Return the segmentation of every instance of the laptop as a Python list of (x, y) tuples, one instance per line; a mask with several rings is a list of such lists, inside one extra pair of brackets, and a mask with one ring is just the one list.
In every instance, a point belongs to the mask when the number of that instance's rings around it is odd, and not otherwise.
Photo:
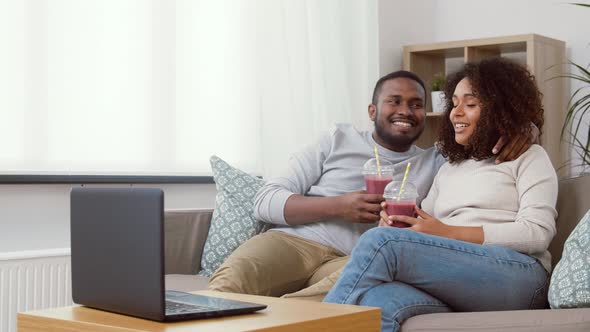
[(80, 188), (71, 189), (71, 254), (72, 276), (72, 296), (75, 303), (102, 310), (158, 321), (175, 321), (250, 313), (267, 308), (266, 305), (230, 300), (175, 291), (166, 291), (164, 275), (164, 195), (161, 189), (145, 188)]

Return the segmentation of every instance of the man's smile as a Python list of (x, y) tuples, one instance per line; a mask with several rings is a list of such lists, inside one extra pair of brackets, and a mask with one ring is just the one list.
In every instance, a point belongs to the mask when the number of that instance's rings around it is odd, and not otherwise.
[(406, 127), (410, 128), (414, 126), (413, 124), (408, 122), (402, 121), (394, 121), (393, 124), (399, 126)]

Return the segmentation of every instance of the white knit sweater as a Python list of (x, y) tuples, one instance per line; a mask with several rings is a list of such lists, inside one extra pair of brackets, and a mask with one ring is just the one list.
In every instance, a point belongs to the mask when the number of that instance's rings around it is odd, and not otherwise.
[(556, 232), (555, 221), (557, 214), (555, 209), (558, 188), (556, 173), (545, 150), (538, 145), (534, 145), (517, 160), (496, 165), (493, 158), (482, 161), (467, 160), (457, 164), (446, 163), (441, 168), (435, 178), (429, 193), (422, 203), (422, 208), (427, 212), (446, 224), (456, 226), (483, 226), (484, 234), (484, 245), (502, 245), (536, 258), (541, 262), (547, 271), (551, 271), (551, 256), (547, 249)]

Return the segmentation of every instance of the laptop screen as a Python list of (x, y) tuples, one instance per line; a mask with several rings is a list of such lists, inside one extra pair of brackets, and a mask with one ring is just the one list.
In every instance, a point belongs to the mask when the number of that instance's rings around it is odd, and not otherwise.
[(74, 188), (71, 192), (71, 248), (72, 270), (72, 295), (75, 303), (109, 311), (156, 320), (164, 320), (164, 242), (163, 219), (164, 208), (163, 193), (160, 189), (144, 188)]

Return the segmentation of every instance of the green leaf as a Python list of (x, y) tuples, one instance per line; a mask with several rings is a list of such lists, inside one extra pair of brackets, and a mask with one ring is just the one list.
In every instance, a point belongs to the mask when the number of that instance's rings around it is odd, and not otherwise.
[[(562, 74), (556, 77), (564, 78), (579, 82), (583, 85), (576, 89), (569, 99), (567, 113), (566, 111), (565, 120), (561, 132), (562, 139), (564, 139), (565, 133), (568, 133), (570, 141), (568, 142), (571, 146), (574, 153), (581, 159), (581, 165), (574, 165), (577, 167), (585, 167), (590, 166), (590, 125), (584, 121), (584, 117), (590, 113), (590, 94), (588, 90), (590, 87), (590, 72), (587, 68), (571, 61), (567, 63), (572, 66), (572, 71), (567, 73)], [(577, 137), (580, 132), (587, 132), (589, 136), (588, 135), (584, 143)], [(583, 5), (590, 8), (590, 5)]]
[(583, 90), (588, 87), (581, 87), (576, 90), (572, 95), (568, 103), (568, 109), (566, 113), (566, 117), (562, 128), (561, 135), (562, 139), (566, 128), (568, 126), (572, 123), (576, 116), (579, 112), (581, 107), (585, 107), (586, 102), (590, 95), (582, 96), (576, 100), (577, 95)]
[(576, 129), (574, 133), (574, 134), (577, 138), (577, 135), (579, 131), (580, 126), (582, 125), (582, 121), (584, 116), (588, 111), (590, 108), (590, 95), (588, 95), (584, 97), (578, 102), (583, 101), (585, 102), (577, 107), (574, 113), (574, 117), (576, 117), (577, 116), (579, 121), (576, 125)]
[[(586, 90), (590, 88), (590, 72), (588, 67), (584, 67), (570, 60), (568, 64), (572, 66), (572, 72), (567, 73), (554, 77), (557, 78), (564, 78), (579, 82), (583, 85), (575, 90), (571, 96), (568, 103), (568, 108), (565, 116), (565, 120), (561, 132), (561, 137), (564, 141), (564, 133), (568, 132), (570, 140), (566, 141), (571, 147), (575, 154), (580, 158), (581, 162), (577, 166), (570, 162), (566, 163), (574, 167), (580, 167), (584, 170), (590, 166), (590, 123), (587, 123), (584, 118), (590, 113), (590, 93)], [(578, 136), (578, 133), (586, 131), (586, 141), (582, 142)], [(582, 3), (569, 3), (572, 5), (590, 8), (590, 4)]]
[(586, 76), (587, 77), (582, 77), (581, 75), (582, 79), (581, 80), (585, 81), (589, 79), (590, 77), (590, 72), (585, 68), (573, 62), (570, 62), (570, 64), (574, 66), (579, 70), (583, 73), (582, 74)]

